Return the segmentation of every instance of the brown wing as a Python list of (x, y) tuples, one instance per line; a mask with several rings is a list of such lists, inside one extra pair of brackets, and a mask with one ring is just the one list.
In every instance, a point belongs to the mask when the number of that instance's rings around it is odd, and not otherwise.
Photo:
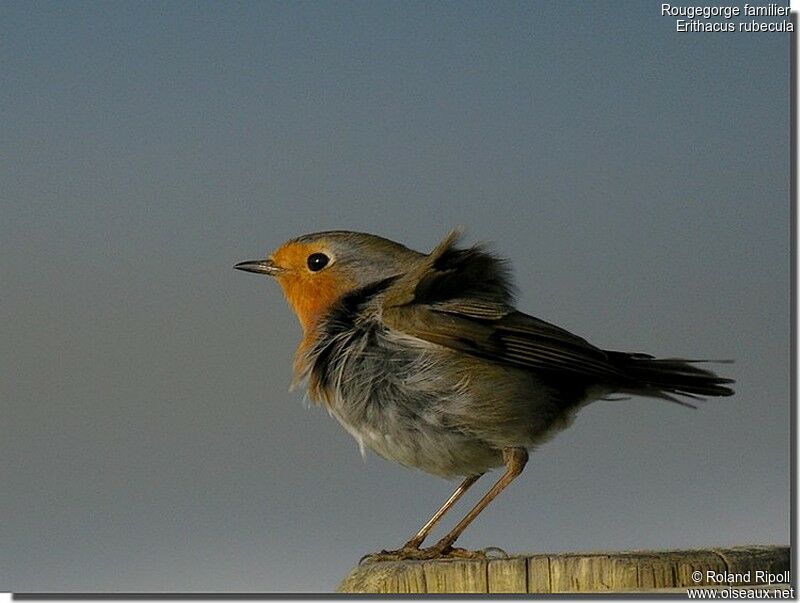
[(418, 304), (384, 309), (383, 322), (392, 329), (436, 344), (503, 364), (539, 371), (588, 377), (598, 380), (619, 380), (623, 376), (609, 361), (605, 352), (563, 329), (534, 317), (515, 311), (495, 319), (478, 318), (467, 314), (460, 314), (451, 306), (446, 312)]
[(592, 345), (585, 340), (555, 325), (520, 312), (515, 311), (493, 322), (494, 337), (503, 343), (505, 350), (504, 356), (531, 367), (546, 370), (556, 370), (610, 378), (623, 376), (614, 365), (610, 363), (606, 352)]
[(577, 336), (557, 326), (515, 310), (512, 303), (513, 289), (503, 261), (479, 247), (456, 249), (457, 233), (452, 233), (431, 253), (388, 288), (380, 310), (384, 323), (398, 332), (494, 362), (538, 372), (545, 376), (585, 386), (593, 382), (606, 383), (633, 393), (663, 398), (689, 406), (672, 394), (690, 396), (730, 396), (734, 392), (727, 386), (732, 380), (692, 365), (696, 360), (674, 359), (656, 359), (646, 354), (603, 351)]
[(605, 352), (563, 329), (515, 310), (512, 305), (513, 289), (504, 261), (478, 246), (462, 249), (456, 247), (458, 234), (454, 231), (420, 263), (387, 290), (382, 311), (383, 321), (391, 328), (411, 336), (500, 363), (539, 371), (586, 376), (598, 380), (618, 380), (622, 375), (608, 359)]

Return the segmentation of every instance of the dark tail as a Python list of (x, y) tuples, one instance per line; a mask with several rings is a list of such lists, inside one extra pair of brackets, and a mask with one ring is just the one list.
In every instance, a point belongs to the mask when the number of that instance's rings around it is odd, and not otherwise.
[(694, 407), (694, 405), (674, 396), (678, 395), (701, 400), (705, 397), (730, 396), (735, 392), (725, 384), (734, 384), (734, 380), (720, 377), (711, 371), (696, 367), (694, 364), (707, 361), (675, 358), (657, 359), (646, 354), (615, 352), (607, 352), (609, 360), (630, 380), (621, 390), (627, 393), (662, 398), (687, 406)]

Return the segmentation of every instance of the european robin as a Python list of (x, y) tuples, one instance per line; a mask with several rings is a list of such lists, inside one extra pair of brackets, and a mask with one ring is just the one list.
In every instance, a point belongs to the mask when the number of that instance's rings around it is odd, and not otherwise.
[[(375, 235), (344, 231), (329, 231), (305, 235), (288, 241), (266, 259), (238, 263), (235, 268), (276, 278), (302, 327), (303, 336), (294, 360), (294, 383), (306, 382), (310, 399), (324, 406), (359, 443), (391, 461), (444, 477), (464, 477), (454, 493), (401, 549), (383, 552), (384, 557), (423, 558), (470, 553), (451, 546), (472, 520), (524, 470), (529, 450), (571, 424), (576, 411), (588, 403), (618, 393), (660, 398), (692, 406), (682, 398), (732, 395), (731, 381), (680, 358), (657, 359), (647, 354), (604, 351), (562, 328), (515, 310), (510, 275), (505, 262), (479, 246), (460, 248), (458, 232), (452, 232), (428, 255)], [(462, 520), (431, 548), (419, 548), (426, 536), (453, 504), (488, 470), (504, 465), (506, 471)]]

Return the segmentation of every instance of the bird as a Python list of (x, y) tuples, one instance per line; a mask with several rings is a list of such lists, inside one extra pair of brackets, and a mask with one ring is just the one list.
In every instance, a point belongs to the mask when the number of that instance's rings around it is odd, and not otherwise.
[[(233, 268), (275, 278), (304, 332), (293, 361), (293, 386), (306, 385), (308, 398), (323, 407), (355, 438), (363, 455), (367, 448), (388, 460), (449, 479), (461, 478), (460, 484), (433, 516), (399, 549), (382, 550), (375, 559), (430, 559), (449, 556), (473, 557), (483, 553), (453, 546), (466, 527), (524, 470), (531, 451), (573, 422), (577, 411), (593, 401), (631, 395), (659, 398), (694, 408), (693, 400), (732, 395), (731, 380), (695, 365), (706, 360), (656, 358), (648, 354), (604, 350), (562, 328), (517, 310), (509, 262), (481, 244), (463, 245), (460, 229), (454, 229), (427, 255), (378, 235), (341, 230), (323, 231), (292, 238), (264, 259), (239, 262)], [(475, 505), (446, 535), (430, 547), (421, 547), (431, 530), (481, 476), (500, 466), (505, 471)]]

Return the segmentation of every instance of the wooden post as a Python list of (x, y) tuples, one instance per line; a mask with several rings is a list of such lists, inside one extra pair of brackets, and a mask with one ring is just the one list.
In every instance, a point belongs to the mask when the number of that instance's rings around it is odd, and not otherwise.
[[(741, 546), (743, 547), (679, 551), (643, 551), (517, 555), (509, 557), (470, 560), (450, 559), (413, 561), (367, 562), (353, 569), (337, 588), (338, 592), (351, 593), (555, 593), (578, 592), (666, 592), (698, 587), (713, 588), (790, 588), (790, 550), (788, 546)], [(779, 584), (767, 584), (765, 575), (756, 572), (768, 572)]]

